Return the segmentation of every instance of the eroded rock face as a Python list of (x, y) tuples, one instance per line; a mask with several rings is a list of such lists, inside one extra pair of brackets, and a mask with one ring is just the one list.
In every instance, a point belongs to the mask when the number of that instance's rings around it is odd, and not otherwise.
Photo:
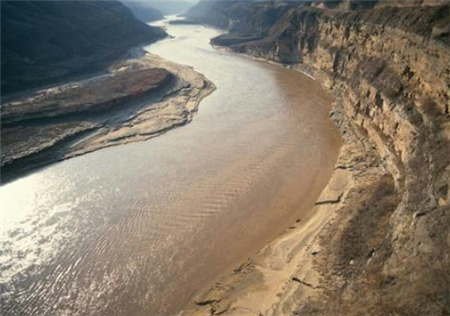
[[(362, 132), (346, 142), (365, 142), (367, 153), (374, 151), (376, 158), (369, 166), (377, 170), (365, 176), (339, 211), (336, 229), (330, 229), (321, 241), (327, 255), (317, 259), (314, 266), (321, 276), (316, 295), (307, 299), (285, 300), (287, 305), (277, 307), (279, 312), (294, 311), (299, 315), (444, 315), (450, 314), (450, 199), (449, 192), (450, 166), (450, 6), (437, 2), (421, 2), (419, 6), (399, 7), (399, 3), (373, 3), (373, 9), (353, 11), (305, 6), (289, 7), (281, 18), (264, 33), (253, 32), (256, 36), (250, 39), (247, 31), (244, 38), (235, 30), (214, 40), (214, 44), (228, 46), (235, 51), (269, 59), (309, 72), (321, 80), (336, 96), (335, 112), (343, 112), (338, 125), (344, 121)], [(252, 15), (247, 15), (247, 25), (262, 23), (252, 21)], [(233, 17), (229, 8), (220, 15)]]
[(107, 65), (121, 57), (133, 46), (152, 42), (165, 36), (165, 32), (160, 29), (151, 27), (136, 19), (128, 8), (117, 1), (1, 1), (1, 65), (2, 71), (1, 88), (2, 96), (32, 88), (44, 86), (72, 76), (105, 69)]

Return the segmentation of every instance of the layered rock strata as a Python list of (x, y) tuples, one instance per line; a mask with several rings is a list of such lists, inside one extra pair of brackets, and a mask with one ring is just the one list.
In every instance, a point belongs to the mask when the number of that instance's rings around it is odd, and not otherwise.
[[(306, 72), (320, 80), (337, 97), (332, 117), (340, 128), (344, 142), (334, 176), (311, 215), (250, 259), (244, 269), (225, 277), (213, 287), (200, 295), (196, 305), (188, 314), (266, 315), (450, 315), (450, 198), (449, 194), (450, 164), (450, 38), (449, 34), (450, 6), (385, 7), (385, 3), (369, 10), (346, 11), (304, 6), (287, 9), (284, 15), (263, 34), (251, 39), (236, 32), (214, 39), (214, 44), (227, 46), (234, 51), (279, 62)], [(228, 7), (219, 14), (231, 18), (235, 16)], [(256, 25), (248, 15), (246, 25)], [(237, 25), (231, 20), (227, 24)]]

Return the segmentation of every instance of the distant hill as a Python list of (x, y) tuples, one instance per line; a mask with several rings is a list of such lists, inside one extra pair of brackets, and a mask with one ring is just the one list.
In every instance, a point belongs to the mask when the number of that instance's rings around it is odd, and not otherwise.
[(153, 8), (157, 9), (163, 13), (164, 15), (168, 15), (183, 14), (185, 13), (199, 1), (185, 1), (169, 0), (171, 1), (163, 0), (150, 0), (150, 1), (146, 3)]
[(126, 1), (121, 1), (125, 6), (129, 7), (135, 16), (137, 18), (142, 21), (146, 23), (155, 21), (163, 19), (164, 17), (163, 13), (159, 10), (152, 7), (148, 2), (144, 1), (128, 1), (124, 0)]
[(1, 1), (1, 69), (2, 73), (1, 82), (2, 95), (51, 84), (68, 77), (98, 70), (124, 55), (131, 47), (155, 41), (167, 35), (163, 30), (149, 26), (135, 18), (130, 10), (118, 1)]

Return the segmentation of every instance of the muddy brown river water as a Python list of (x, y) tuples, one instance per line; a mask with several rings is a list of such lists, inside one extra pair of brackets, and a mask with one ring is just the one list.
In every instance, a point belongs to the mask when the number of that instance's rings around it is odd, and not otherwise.
[(275, 237), (310, 208), (330, 177), (339, 147), (339, 136), (328, 116), (332, 101), (317, 82), (295, 71), (213, 48), (209, 44), (209, 39), (219, 34), (217, 30), (200, 26), (174, 25), (167, 28), (172, 37), (147, 47), (149, 51), (171, 61), (191, 66), (216, 84), (217, 90), (201, 103), (198, 114), (191, 123), (149, 141), (106, 149), (49, 166), (1, 187), (1, 214), (2, 236), (0, 256), (1, 315), (8, 316), (96, 315), (103, 316), (177, 315), (197, 291), (204, 287), (218, 275), (227, 271)]

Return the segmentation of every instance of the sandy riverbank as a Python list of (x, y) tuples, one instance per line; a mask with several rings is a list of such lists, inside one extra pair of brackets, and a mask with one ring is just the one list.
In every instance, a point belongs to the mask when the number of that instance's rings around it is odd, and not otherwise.
[[(307, 212), (282, 234), (258, 252), (249, 256), (246, 261), (235, 267), (233, 271), (218, 278), (216, 282), (197, 294), (182, 315), (187, 316), (225, 315), (236, 316), (268, 316), (291, 315), (292, 311), (300, 315), (311, 313), (311, 306), (323, 310), (325, 304), (331, 310), (341, 310), (339, 292), (345, 286), (348, 276), (362, 269), (365, 264), (371, 263), (376, 267), (389, 249), (384, 248), (382, 240), (389, 227), (386, 223), (399, 201), (396, 189), (396, 183), (376, 149), (376, 144), (369, 138), (364, 130), (345, 115), (339, 97), (331, 114), (332, 119), (340, 130), (343, 142), (331, 179), (317, 200), (314, 207)], [(356, 259), (355, 251), (359, 252), (368, 247), (366, 263)], [(324, 297), (328, 300), (327, 304), (323, 303)]]
[(286, 304), (290, 306), (307, 297), (315, 297), (318, 291), (326, 290), (319, 281), (324, 275), (320, 270), (319, 261), (329, 254), (328, 240), (323, 237), (339, 232), (339, 223), (338, 215), (347, 204), (354, 203), (358, 198), (354, 194), (367, 177), (381, 176), (380, 171), (371, 166), (376, 160), (374, 153), (367, 153), (363, 147), (369, 146), (357, 136), (362, 132), (344, 119), (339, 113), (335, 111), (336, 121), (342, 133), (344, 140), (333, 174), (328, 184), (318, 199), (315, 206), (281, 235), (258, 252), (250, 256), (247, 261), (238, 266), (230, 273), (221, 277), (217, 282), (201, 292), (194, 298), (192, 303), (182, 315), (196, 316), (211, 315), (230, 315), (249, 316), (284, 315), (283, 308)]
[(31, 169), (107, 147), (146, 140), (159, 135), (171, 129), (189, 123), (196, 112), (200, 101), (215, 89), (214, 84), (191, 68), (173, 63), (151, 54), (147, 54), (142, 57), (118, 62), (110, 67), (107, 73), (98, 76), (45, 89), (8, 102), (2, 105), (2, 180), (7, 181), (16, 177)]

